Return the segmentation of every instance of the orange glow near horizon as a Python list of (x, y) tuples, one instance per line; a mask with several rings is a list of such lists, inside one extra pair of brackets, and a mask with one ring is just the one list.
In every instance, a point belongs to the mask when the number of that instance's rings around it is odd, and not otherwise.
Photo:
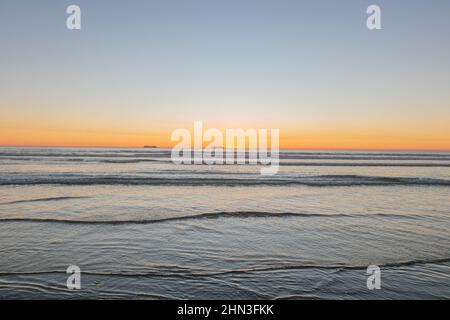
[[(303, 130), (288, 128), (280, 130), (280, 149), (324, 149), (337, 150), (341, 149), (352, 150), (450, 150), (450, 132), (435, 129), (434, 131), (396, 130), (390, 130), (379, 131), (366, 129), (362, 130), (340, 128), (316, 129), (307, 128)], [(165, 128), (156, 129), (146, 132), (142, 130), (130, 131), (112, 131), (104, 130), (92, 131), (36, 128), (32, 129), (25, 129), (0, 128), (0, 146), (84, 147), (142, 147), (146, 145), (153, 145), (165, 148), (173, 147), (177, 142), (170, 140), (172, 130)], [(192, 125), (179, 127), (186, 128), (192, 132)], [(244, 129), (249, 128), (244, 126), (236, 126)], [(205, 126), (204, 130), (213, 126)], [(223, 133), (225, 129), (220, 128)]]

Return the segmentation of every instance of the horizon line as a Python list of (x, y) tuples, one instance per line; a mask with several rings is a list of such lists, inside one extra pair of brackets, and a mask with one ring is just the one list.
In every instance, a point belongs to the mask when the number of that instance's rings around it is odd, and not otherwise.
[[(145, 145), (141, 146), (93, 146), (71, 145), (63, 146), (65, 145), (0, 145), (0, 148), (77, 148), (108, 149), (106, 148), (113, 149), (171, 149), (174, 147), (164, 146), (155, 146), (151, 148), (145, 148)], [(279, 150), (315, 150), (338, 151), (416, 151), (439, 152), (450, 152), (450, 149), (430, 149), (422, 148), (424, 149), (392, 148), (329, 148), (315, 148), (295, 147), (291, 147), (281, 148), (280, 146)]]

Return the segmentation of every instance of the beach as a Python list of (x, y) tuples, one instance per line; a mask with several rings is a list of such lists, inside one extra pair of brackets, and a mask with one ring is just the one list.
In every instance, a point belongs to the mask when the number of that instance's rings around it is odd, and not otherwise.
[[(170, 149), (152, 148), (35, 148), (1, 147), (0, 155), (0, 299), (68, 299), (72, 298), (93, 299), (345, 299), (450, 299), (450, 153), (434, 151), (362, 151), (280, 150), (280, 168), (275, 176), (261, 176), (259, 165), (178, 165), (171, 162)], [(381, 268), (381, 290), (368, 290), (366, 269), (371, 264)], [(81, 270), (81, 290), (68, 290), (66, 268), (76, 264)]]

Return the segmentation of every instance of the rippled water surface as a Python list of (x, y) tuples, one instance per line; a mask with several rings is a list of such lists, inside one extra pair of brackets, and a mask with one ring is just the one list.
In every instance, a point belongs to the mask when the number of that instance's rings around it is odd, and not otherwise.
[[(0, 298), (7, 298), (224, 298), (393, 298), (450, 298), (450, 152), (366, 152), (282, 151), (279, 173), (274, 176), (261, 176), (258, 165), (176, 165), (170, 162), (170, 150), (158, 149), (0, 148)], [(82, 270), (82, 290), (74, 292), (66, 288), (66, 268), (74, 263)], [(371, 291), (366, 288), (366, 267), (372, 264), (380, 265), (382, 272), (382, 289)]]

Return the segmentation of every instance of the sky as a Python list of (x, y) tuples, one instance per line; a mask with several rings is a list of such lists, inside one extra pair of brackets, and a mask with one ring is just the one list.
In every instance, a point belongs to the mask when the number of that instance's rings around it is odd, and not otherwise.
[[(146, 1), (64, 0), (0, 0), (0, 146), (105, 146), (138, 147), (145, 145), (172, 146), (177, 143), (170, 141), (171, 132), (178, 128), (192, 129), (194, 121), (202, 120), (205, 128), (275, 128), (280, 129), (280, 147), (285, 148), (328, 149), (383, 149), (450, 150), (450, 0), (418, 1), (350, 0), (346, 1), (254, 0), (152, 0)], [(367, 7), (372, 4), (380, 5), (382, 30), (367, 30)], [(81, 30), (68, 30), (66, 9), (71, 3), (81, 7)]]

